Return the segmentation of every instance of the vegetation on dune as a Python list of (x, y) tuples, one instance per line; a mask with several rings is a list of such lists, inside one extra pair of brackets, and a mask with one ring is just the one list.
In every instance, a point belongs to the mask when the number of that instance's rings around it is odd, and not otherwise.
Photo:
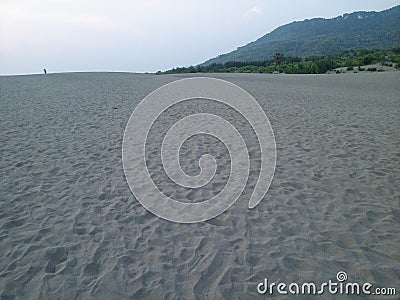
[[(361, 66), (379, 63), (385, 66), (400, 68), (400, 46), (383, 49), (371, 49), (347, 50), (340, 53), (326, 55), (305, 57), (307, 58), (284, 56), (277, 51), (272, 58), (268, 60), (249, 62), (232, 61), (219, 64), (214, 63), (209, 65), (202, 65), (176, 68), (163, 72), (157, 72), (157, 74), (195, 73), (271, 73), (302, 74), (322, 74), (337, 68), (345, 68), (349, 71), (356, 70), (361, 71), (365, 70)], [(376, 68), (368, 68), (368, 71), (376, 71)]]

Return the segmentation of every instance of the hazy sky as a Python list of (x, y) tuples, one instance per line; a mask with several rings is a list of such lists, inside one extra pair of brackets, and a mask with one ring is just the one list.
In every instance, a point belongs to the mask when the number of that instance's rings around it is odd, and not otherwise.
[(256, 39), (279, 26), (293, 21), (316, 17), (331, 17), (358, 10), (382, 10), (399, 4), (399, 1), (387, 0), (223, 0), (118, 0), (111, 1), (100, 0), (0, 0), (0, 74), (15, 74), (38, 73), (45, 67), (51, 72), (82, 71), (110, 71), (151, 72), (181, 66), (195, 65), (220, 54), (225, 53)]

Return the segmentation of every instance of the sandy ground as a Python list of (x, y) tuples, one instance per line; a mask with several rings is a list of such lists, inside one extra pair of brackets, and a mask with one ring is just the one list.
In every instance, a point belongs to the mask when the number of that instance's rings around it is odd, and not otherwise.
[[(278, 161), (274, 179), (266, 198), (253, 210), (247, 210), (247, 200), (251, 191), (251, 183), (237, 203), (219, 217), (203, 223), (184, 225), (165, 221), (146, 211), (132, 195), (124, 177), (121, 159), (121, 145), (125, 126), (133, 109), (145, 95), (165, 83), (184, 77), (184, 75), (165, 76), (106, 73), (57, 74), (5, 77), (0, 77), (0, 153), (0, 299), (223, 299), (266, 299), (257, 294), (257, 284), (266, 278), (274, 282), (325, 282), (336, 279), (338, 271), (346, 271), (351, 282), (369, 282), (380, 287), (396, 287), (399, 293), (400, 247), (400, 133), (399, 113), (400, 105), (399, 72), (378, 73), (346, 74), (342, 76), (318, 75), (210, 74), (240, 85), (255, 97), (268, 115), (276, 136)], [(189, 173), (199, 151), (212, 143), (202, 138), (185, 149)], [(181, 190), (165, 185), (164, 192), (191, 200), (208, 197), (211, 193)], [(149, 166), (156, 182), (163, 183), (156, 158)], [(226, 179), (226, 169), (223, 165), (213, 191), (220, 189)], [(226, 114), (222, 108), (199, 102), (199, 107)], [(161, 136), (163, 126), (154, 129), (155, 141)], [(215, 149), (224, 160), (224, 147)], [(149, 156), (158, 157), (155, 146)], [(179, 117), (179, 110), (171, 114)], [(194, 107), (182, 108), (186, 112)]]

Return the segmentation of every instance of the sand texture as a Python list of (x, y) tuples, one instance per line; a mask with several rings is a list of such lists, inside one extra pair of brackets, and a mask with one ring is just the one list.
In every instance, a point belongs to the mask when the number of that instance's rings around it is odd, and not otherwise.
[[(0, 77), (0, 299), (266, 299), (257, 294), (257, 284), (265, 278), (277, 282), (321, 282), (335, 279), (338, 271), (345, 271), (353, 282), (370, 282), (378, 286), (400, 288), (400, 85), (400, 72), (319, 75), (212, 74), (212, 76), (230, 81), (245, 89), (255, 97), (267, 114), (275, 134), (277, 149), (277, 167), (270, 190), (259, 206), (249, 211), (247, 204), (255, 178), (253, 173), (241, 198), (225, 213), (209, 221), (188, 225), (174, 223), (163, 220), (146, 211), (133, 196), (125, 179), (121, 158), (121, 147), (125, 126), (135, 106), (150, 92), (166, 83), (189, 75), (164, 76), (115, 73), (77, 73)], [(194, 190), (174, 187), (166, 178), (160, 166), (158, 144), (170, 123), (191, 111), (208, 110), (222, 115), (230, 113), (224, 108), (200, 100), (170, 112), (154, 126), (149, 144), (148, 163), (153, 179), (165, 194), (186, 201), (198, 201), (209, 198), (222, 189), (227, 180), (229, 158), (224, 147), (215, 140), (202, 136), (184, 145), (182, 166), (187, 173), (196, 173), (197, 160), (207, 147), (211, 147), (221, 164), (214, 182), (208, 189)], [(252, 139), (251, 130), (243, 128), (245, 135)], [(259, 148), (249, 148), (256, 158)], [(257, 168), (257, 159), (252, 159), (252, 166)]]

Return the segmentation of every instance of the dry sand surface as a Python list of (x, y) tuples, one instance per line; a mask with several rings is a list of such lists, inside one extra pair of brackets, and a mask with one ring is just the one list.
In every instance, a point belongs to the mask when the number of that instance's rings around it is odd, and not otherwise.
[[(0, 77), (0, 179), (0, 299), (254, 299), (266, 297), (257, 295), (257, 284), (266, 278), (274, 282), (324, 282), (335, 279), (338, 271), (346, 271), (351, 282), (369, 282), (381, 287), (396, 287), (400, 293), (400, 192), (400, 121), (400, 71), (362, 74), (318, 75), (211, 74), (241, 86), (256, 98), (269, 117), (277, 142), (277, 167), (270, 190), (259, 206), (252, 210), (246, 208), (253, 178), (241, 198), (225, 213), (209, 221), (188, 225), (174, 223), (163, 220), (146, 211), (133, 196), (124, 177), (121, 158), (121, 146), (125, 126), (132, 111), (142, 98), (161, 85), (189, 75), (162, 76), (115, 73), (77, 73)], [(176, 189), (165, 183), (164, 193), (192, 201), (209, 196), (224, 185), (227, 166), (223, 164), (212, 190), (199, 192)], [(226, 148), (201, 136), (193, 145), (186, 145), (185, 154), (188, 173), (192, 172), (198, 154), (213, 142), (222, 162)], [(163, 185), (155, 146), (149, 166), (154, 172), (154, 180)], [(225, 109), (205, 103), (196, 104), (223, 114)], [(153, 130), (155, 141), (161, 136), (165, 123)], [(170, 113), (176, 118), (193, 106)]]

